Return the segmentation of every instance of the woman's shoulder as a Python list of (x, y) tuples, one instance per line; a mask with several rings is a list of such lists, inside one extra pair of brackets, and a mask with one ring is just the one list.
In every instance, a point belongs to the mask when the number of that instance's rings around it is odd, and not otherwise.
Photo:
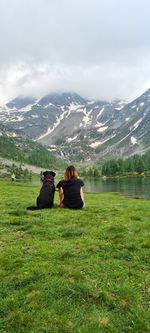
[(84, 183), (82, 179), (80, 178), (78, 178), (76, 179), (78, 183), (82, 186), (84, 185)]
[(64, 182), (64, 180), (62, 179), (57, 183), (56, 187), (58, 187), (58, 188), (63, 186)]

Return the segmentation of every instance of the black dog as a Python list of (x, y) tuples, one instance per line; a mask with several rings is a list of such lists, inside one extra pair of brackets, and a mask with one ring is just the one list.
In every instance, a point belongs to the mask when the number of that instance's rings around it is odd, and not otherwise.
[(42, 187), (41, 188), (39, 196), (37, 198), (37, 206), (33, 207), (34, 206), (27, 207), (28, 210), (37, 210), (41, 209), (50, 208), (53, 206), (54, 201), (55, 187), (54, 182), (55, 172), (51, 171), (44, 171), (42, 175), (41, 180), (43, 183)]

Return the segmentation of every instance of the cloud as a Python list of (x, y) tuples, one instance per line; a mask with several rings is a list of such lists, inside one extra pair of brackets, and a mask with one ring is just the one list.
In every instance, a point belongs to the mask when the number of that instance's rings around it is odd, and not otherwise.
[(75, 91), (84, 95), (90, 98), (114, 99), (115, 98), (132, 98), (150, 86), (150, 46), (148, 33), (150, 28), (149, 18), (150, 10), (150, 4), (148, 0), (139, 1), (119, 0), (41, 0), (1, 0), (0, 5), (0, 20), (1, 24), (0, 35), (1, 44), (0, 61), (0, 103), (21, 94), (31, 94), (37, 96), (54, 91)]

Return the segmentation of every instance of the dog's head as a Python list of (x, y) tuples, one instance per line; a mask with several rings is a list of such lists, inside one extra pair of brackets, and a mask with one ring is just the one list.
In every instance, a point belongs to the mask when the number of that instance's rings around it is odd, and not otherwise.
[(43, 174), (43, 178), (42, 176), (43, 180), (50, 179), (54, 179), (54, 178), (56, 174), (55, 172), (51, 171), (44, 171)]

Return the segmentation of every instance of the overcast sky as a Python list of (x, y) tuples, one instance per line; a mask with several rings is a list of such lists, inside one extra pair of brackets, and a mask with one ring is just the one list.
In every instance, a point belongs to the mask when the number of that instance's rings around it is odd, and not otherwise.
[(73, 91), (92, 99), (100, 99), (111, 100), (117, 98), (121, 98), (130, 100), (138, 96), (150, 87), (150, 0), (145, 0), (0, 0), (0, 105), (18, 95), (27, 95), (39, 97), (51, 92)]

